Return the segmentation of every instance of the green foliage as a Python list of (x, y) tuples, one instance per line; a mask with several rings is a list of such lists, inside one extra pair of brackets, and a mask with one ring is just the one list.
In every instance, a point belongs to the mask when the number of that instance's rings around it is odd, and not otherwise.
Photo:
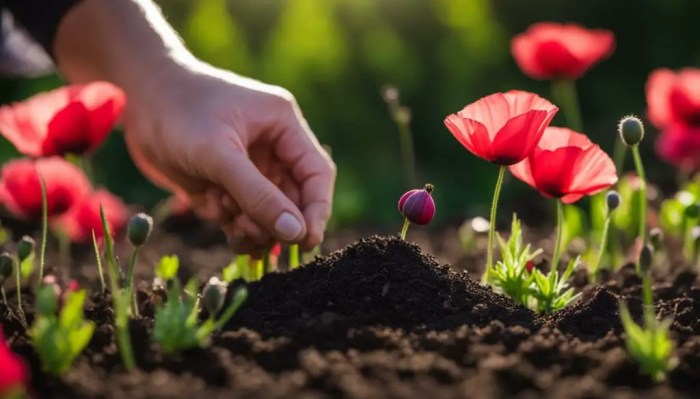
[(656, 381), (660, 381), (664, 379), (668, 371), (675, 367), (677, 360), (673, 355), (674, 344), (669, 335), (670, 320), (657, 321), (651, 307), (645, 307), (645, 323), (644, 327), (637, 324), (632, 318), (626, 306), (620, 303), (620, 313), (621, 321), (626, 334), (626, 346), (630, 356), (636, 360), (642, 373), (649, 376)]
[(179, 267), (179, 259), (177, 255), (172, 255), (168, 256), (163, 256), (160, 261), (155, 270), (155, 275), (160, 278), (164, 281), (172, 280), (176, 278)]
[(558, 270), (551, 270), (547, 275), (535, 267), (531, 273), (534, 278), (534, 286), (530, 290), (530, 294), (534, 300), (532, 302), (536, 311), (540, 313), (557, 311), (565, 307), (577, 299), (581, 294), (574, 294), (574, 289), (569, 287), (568, 281), (571, 276), (580, 262), (580, 256), (569, 262), (563, 274), (560, 276)]
[[(29, 332), (33, 346), (40, 358), (45, 371), (55, 375), (62, 375), (68, 370), (76, 358), (89, 343), (95, 328), (94, 322), (85, 320), (84, 316), (83, 307), (86, 296), (85, 289), (75, 292), (68, 292), (65, 299), (65, 303), (57, 316), (54, 312), (43, 313), (38, 310), (36, 319)], [(45, 285), (40, 287), (37, 295), (47, 300), (52, 300), (54, 309), (59, 305), (53, 286)], [(47, 306), (50, 310), (53, 306)]]
[(574, 293), (573, 288), (569, 288), (568, 281), (574, 271), (580, 262), (580, 257), (570, 261), (561, 277), (557, 269), (544, 273), (535, 267), (533, 261), (542, 251), (541, 249), (533, 250), (530, 244), (525, 245), (523, 242), (521, 224), (518, 218), (514, 214), (511, 226), (511, 234), (507, 242), (498, 235), (501, 258), (490, 270), (488, 274), (488, 283), (521, 305), (529, 307), (538, 312), (551, 312), (561, 309), (576, 300), (580, 295)]
[(155, 323), (153, 335), (154, 340), (159, 343), (165, 352), (172, 353), (187, 349), (205, 345), (210, 335), (224, 326), (236, 312), (247, 296), (247, 289), (242, 287), (237, 290), (232, 301), (217, 320), (213, 314), (201, 324), (199, 320), (199, 300), (196, 280), (191, 279), (182, 291), (178, 279), (173, 278), (164, 281), (169, 288), (166, 302), (156, 308), (155, 317)]

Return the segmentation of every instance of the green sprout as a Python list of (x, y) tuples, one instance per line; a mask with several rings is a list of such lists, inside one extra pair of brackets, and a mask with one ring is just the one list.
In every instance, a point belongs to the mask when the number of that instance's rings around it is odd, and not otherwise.
[(134, 288), (134, 272), (138, 257), (139, 252), (148, 239), (153, 229), (153, 218), (143, 213), (139, 213), (131, 218), (127, 227), (127, 235), (133, 247), (132, 253), (129, 262), (126, 279), (126, 291), (129, 297), (133, 298), (132, 311), (135, 316), (139, 316), (138, 306), (136, 299), (136, 294)]
[(104, 235), (105, 259), (109, 276), (110, 284), (110, 290), (112, 298), (115, 315), (115, 324), (117, 343), (122, 360), (126, 369), (130, 370), (135, 367), (135, 363), (129, 330), (128, 328), (129, 310), (131, 298), (128, 292), (119, 288), (119, 273), (113, 251), (113, 243), (111, 230), (105, 216), (103, 207), (100, 205), (100, 214)]
[(55, 375), (61, 375), (68, 371), (75, 359), (89, 343), (95, 328), (95, 323), (85, 320), (83, 308), (86, 297), (86, 290), (66, 292), (65, 302), (58, 312), (58, 297), (54, 284), (45, 284), (37, 289), (37, 316), (29, 332), (33, 346), (40, 358), (45, 371)]
[(606, 195), (606, 215), (599, 248), (598, 254), (594, 263), (590, 265), (589, 273), (593, 281), (597, 280), (598, 275), (604, 255), (605, 255), (608, 245), (608, 238), (612, 216), (612, 214), (619, 206), (621, 201), (620, 196), (616, 191), (609, 191)]
[(674, 344), (669, 335), (670, 320), (657, 321), (654, 308), (651, 284), (651, 270), (653, 262), (653, 248), (649, 245), (644, 245), (639, 255), (637, 272), (642, 277), (643, 317), (643, 326), (636, 323), (624, 303), (620, 303), (620, 317), (626, 336), (626, 346), (630, 355), (638, 362), (641, 372), (649, 376), (655, 381), (662, 381), (665, 377), (667, 372), (677, 365), (677, 360), (673, 355)]
[(495, 264), (487, 273), (490, 279), (488, 283), (511, 298), (517, 303), (542, 313), (556, 311), (570, 304), (579, 297), (568, 284), (569, 279), (580, 262), (580, 256), (570, 262), (564, 272), (560, 275), (557, 269), (552, 266), (552, 271), (545, 273), (535, 267), (533, 260), (542, 253), (541, 249), (533, 250), (530, 244), (523, 244), (521, 224), (518, 218), (514, 215), (511, 227), (511, 234), (507, 242), (498, 236), (502, 259)]
[(293, 270), (294, 269), (298, 268), (300, 265), (300, 256), (299, 245), (297, 244), (292, 244), (289, 248), (289, 268)]
[(228, 284), (214, 277), (210, 279), (203, 291), (203, 301), (209, 316), (203, 323), (199, 323), (199, 299), (197, 293), (197, 280), (191, 279), (182, 291), (179, 281), (176, 277), (178, 261), (172, 261), (177, 258), (170, 257), (165, 263), (162, 259), (157, 271), (158, 276), (167, 288), (167, 298), (165, 303), (157, 306), (155, 314), (155, 323), (153, 337), (167, 353), (173, 353), (187, 349), (205, 345), (210, 335), (224, 326), (232, 317), (247, 297), (247, 289), (243, 287), (237, 289), (230, 304), (217, 319), (216, 316), (223, 307)]
[(30, 277), (34, 270), (34, 253), (35, 243), (34, 239), (28, 236), (23, 236), (20, 240), (17, 246), (17, 257), (19, 261), (21, 276), (25, 281)]
[(94, 252), (98, 269), (99, 278), (101, 287), (101, 292), (104, 294), (106, 291), (106, 286), (101, 258), (99, 250), (99, 246), (97, 240), (94, 229), (91, 232), (92, 236), (92, 240)]

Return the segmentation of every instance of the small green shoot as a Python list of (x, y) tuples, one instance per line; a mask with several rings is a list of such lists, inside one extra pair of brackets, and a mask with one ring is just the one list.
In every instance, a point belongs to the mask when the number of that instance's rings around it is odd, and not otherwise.
[(677, 360), (673, 355), (674, 344), (669, 335), (670, 320), (657, 321), (652, 308), (645, 307), (644, 327), (635, 322), (624, 304), (620, 302), (620, 317), (626, 336), (625, 340), (627, 349), (630, 355), (638, 364), (642, 373), (649, 376), (656, 382), (664, 380), (667, 373), (677, 365)]
[[(198, 319), (199, 311), (199, 299), (197, 293), (197, 282), (193, 279), (188, 282), (184, 290), (181, 290), (179, 282), (175, 277), (164, 281), (165, 285), (168, 289), (166, 302), (156, 308), (153, 338), (168, 353), (173, 353), (192, 348), (205, 345), (210, 335), (224, 326), (236, 312), (247, 296), (247, 291), (243, 286), (237, 290), (231, 303), (217, 320), (216, 311), (210, 307), (208, 319), (201, 324)], [(223, 299), (218, 297), (216, 301), (211, 299), (212, 294), (210, 290), (206, 295), (207, 303), (217, 302), (223, 305)]]
[(17, 257), (19, 261), (20, 269), (22, 280), (26, 281), (33, 274), (34, 270), (35, 250), (34, 252), (35, 242), (31, 237), (27, 236), (23, 236), (19, 242), (17, 246)]
[(106, 287), (103, 268), (99, 248), (94, 229), (91, 230), (93, 246), (97, 265), (101, 288), (101, 292), (104, 294), (106, 291)]
[(45, 371), (55, 375), (63, 375), (71, 366), (75, 359), (89, 343), (96, 325), (90, 321), (85, 320), (83, 309), (84, 302), (86, 298), (86, 290), (81, 290), (74, 292), (69, 291), (65, 297), (65, 302), (57, 316), (58, 298), (53, 285), (42, 285), (37, 292), (37, 316), (33, 325), (29, 331), (33, 346), (40, 358)]
[(170, 255), (161, 257), (160, 261), (155, 270), (155, 275), (160, 278), (164, 282), (176, 279), (177, 273), (179, 269), (179, 259), (177, 255)]
[(558, 270), (553, 269), (546, 275), (537, 268), (533, 268), (532, 273), (534, 280), (534, 285), (531, 289), (531, 305), (538, 313), (552, 312), (562, 309), (577, 299), (581, 294), (574, 294), (574, 289), (569, 287), (568, 281), (580, 263), (580, 256), (570, 261), (560, 278)]
[(292, 244), (289, 248), (289, 266), (291, 270), (298, 268), (300, 265), (300, 253), (298, 244)]
[(42, 216), (41, 223), (42, 235), (41, 237), (42, 241), (40, 249), (39, 271), (38, 282), (38, 287), (42, 284), (44, 273), (46, 250), (47, 239), (48, 233), (48, 202), (45, 181), (40, 175), (39, 179), (41, 192), (42, 206)]

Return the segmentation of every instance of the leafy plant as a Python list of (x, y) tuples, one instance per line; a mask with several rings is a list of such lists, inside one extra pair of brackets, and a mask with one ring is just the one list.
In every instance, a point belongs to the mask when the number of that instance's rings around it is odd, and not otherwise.
[(514, 214), (511, 226), (511, 234), (507, 242), (498, 236), (502, 259), (495, 264), (487, 273), (491, 285), (498, 289), (518, 303), (531, 308), (539, 312), (549, 312), (559, 310), (576, 300), (580, 295), (574, 293), (573, 288), (569, 288), (568, 281), (574, 271), (580, 262), (580, 257), (570, 261), (564, 273), (560, 275), (557, 269), (553, 267), (547, 274), (535, 267), (533, 260), (543, 251), (539, 249), (533, 250), (530, 244), (525, 245), (522, 238), (521, 222)]
[(655, 381), (662, 381), (668, 372), (677, 364), (677, 360), (673, 355), (674, 344), (669, 335), (670, 320), (657, 321), (653, 312), (653, 308), (645, 307), (644, 327), (635, 322), (626, 306), (621, 302), (620, 307), (620, 317), (626, 336), (625, 340), (627, 349), (630, 355), (638, 362), (641, 372), (649, 376)]
[[(236, 312), (247, 296), (247, 289), (243, 287), (239, 288), (234, 295), (232, 301), (218, 319), (216, 315), (223, 305), (223, 298), (225, 295), (226, 285), (222, 282), (204, 293), (207, 303), (219, 303), (219, 310), (208, 305), (209, 318), (202, 323), (199, 322), (199, 299), (196, 280), (190, 280), (182, 291), (179, 281), (176, 277), (178, 264), (177, 257), (164, 257), (159, 265), (157, 273), (167, 288), (167, 298), (164, 304), (157, 306), (155, 314), (154, 340), (159, 343), (165, 352), (172, 353), (191, 348), (204, 345), (211, 334), (224, 326)], [(207, 287), (213, 283), (211, 279)], [(212, 297), (219, 294), (219, 298)]]
[(40, 358), (45, 371), (55, 375), (62, 375), (69, 369), (75, 359), (89, 343), (95, 328), (94, 322), (85, 320), (83, 309), (86, 294), (86, 290), (70, 291), (66, 293), (64, 303), (57, 315), (58, 305), (58, 296), (53, 285), (42, 285), (37, 292), (37, 316), (34, 323), (29, 331), (33, 346)]

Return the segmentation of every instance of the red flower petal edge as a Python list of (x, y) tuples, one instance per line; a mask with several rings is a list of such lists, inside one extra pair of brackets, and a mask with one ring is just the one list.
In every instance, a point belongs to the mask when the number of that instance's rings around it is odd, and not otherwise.
[(5, 340), (1, 328), (0, 331), (0, 398), (11, 393), (18, 393), (23, 392), (25, 384), (28, 380), (28, 374), (26, 366), (19, 356), (13, 353), (8, 346)]
[(100, 239), (104, 237), (104, 232), (102, 226), (100, 212), (100, 205), (103, 208), (108, 225), (113, 234), (117, 234), (123, 230), (127, 223), (129, 215), (128, 209), (121, 199), (113, 194), (104, 189), (100, 189), (87, 196), (66, 214), (55, 221), (54, 226), (66, 233), (72, 242), (86, 242), (92, 240), (92, 232), (94, 229), (96, 238)]

